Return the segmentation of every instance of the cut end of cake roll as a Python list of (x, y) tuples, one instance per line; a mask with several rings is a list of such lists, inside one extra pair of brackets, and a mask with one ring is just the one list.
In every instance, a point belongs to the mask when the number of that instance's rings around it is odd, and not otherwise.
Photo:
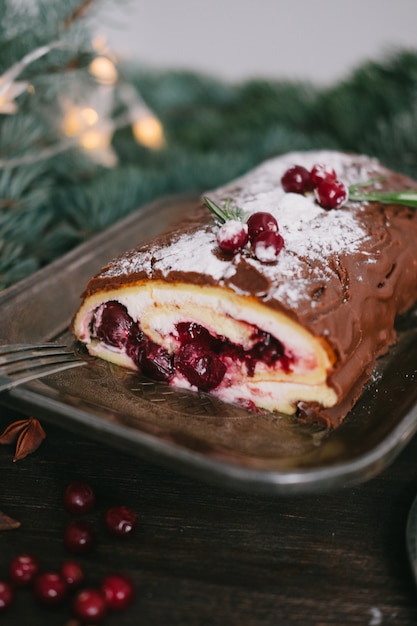
[(252, 297), (239, 295), (228, 289), (177, 282), (169, 284), (157, 280), (136, 282), (121, 289), (111, 289), (104, 295), (94, 294), (87, 298), (74, 320), (74, 332), (87, 346), (90, 353), (119, 365), (139, 370), (153, 378), (178, 387), (211, 392), (223, 400), (249, 407), (290, 414), (295, 413), (298, 402), (316, 402), (328, 407), (337, 402), (337, 395), (328, 383), (328, 376), (335, 359), (331, 346), (322, 338), (313, 335), (294, 320), (278, 310), (273, 311)]
[[(358, 398), (377, 360), (396, 340), (394, 320), (417, 300), (417, 211), (394, 201), (397, 190), (417, 190), (416, 182), (391, 171), (370, 157), (323, 151), (290, 154), (270, 159), (239, 179), (206, 194), (180, 226), (113, 260), (88, 282), (71, 329), (92, 355), (143, 373), (147, 377), (178, 387), (208, 392), (228, 402), (241, 404), (249, 409), (274, 411), (321, 421), (332, 427), (339, 425)], [(357, 183), (359, 191), (369, 189), (373, 194), (370, 200), (348, 195)], [(391, 200), (384, 204), (377, 194), (388, 190)], [(327, 186), (320, 186), (324, 175)], [(316, 187), (309, 186), (314, 178)]]

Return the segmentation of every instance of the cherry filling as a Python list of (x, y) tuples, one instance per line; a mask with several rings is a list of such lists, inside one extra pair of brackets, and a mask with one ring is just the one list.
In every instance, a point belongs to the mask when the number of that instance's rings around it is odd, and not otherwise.
[(124, 350), (145, 375), (155, 380), (169, 382), (178, 371), (190, 384), (205, 392), (219, 387), (225, 376), (230, 362), (245, 364), (249, 377), (254, 376), (256, 365), (261, 362), (270, 368), (278, 364), (286, 371), (290, 371), (293, 358), (285, 354), (284, 345), (269, 333), (255, 328), (252, 336), (253, 346), (247, 350), (222, 336), (213, 335), (204, 327), (193, 322), (181, 322), (176, 325), (174, 338), (180, 346), (174, 356), (150, 339), (142, 332), (139, 323), (134, 322), (123, 305), (114, 301), (109, 301), (96, 310), (92, 325), (92, 334), (105, 344)]
[(204, 391), (209, 391), (219, 386), (223, 379), (227, 369), (226, 365), (219, 356), (197, 343), (187, 343), (182, 345), (175, 359), (175, 363), (178, 370), (191, 384)]
[(161, 381), (168, 381), (174, 376), (174, 369), (173, 358), (165, 348), (146, 338), (141, 349), (135, 362), (143, 373), (150, 378)]
[(125, 348), (128, 354), (133, 358), (140, 346), (143, 340), (143, 334), (138, 324), (134, 322), (123, 305), (115, 301), (110, 301), (98, 307), (95, 313), (93, 323), (93, 333), (99, 340), (108, 345), (118, 348)]

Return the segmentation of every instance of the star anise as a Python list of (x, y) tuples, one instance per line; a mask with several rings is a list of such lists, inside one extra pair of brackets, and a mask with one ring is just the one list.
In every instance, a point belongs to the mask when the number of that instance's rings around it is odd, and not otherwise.
[(8, 530), (12, 530), (20, 527), (21, 523), (2, 512), (0, 510), (0, 531)]
[(16, 443), (15, 454), (13, 460), (15, 462), (24, 458), (35, 451), (40, 445), (45, 438), (46, 434), (37, 418), (30, 417), (25, 419), (19, 420), (12, 423), (7, 427), (0, 436), (0, 444), (12, 444)]

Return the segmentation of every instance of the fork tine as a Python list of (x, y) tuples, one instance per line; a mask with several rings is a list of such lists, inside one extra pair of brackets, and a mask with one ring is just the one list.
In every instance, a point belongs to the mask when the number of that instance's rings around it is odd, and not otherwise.
[(62, 344), (48, 343), (36, 345), (23, 344), (18, 344), (0, 345), (0, 392), (17, 386), (26, 382), (85, 364), (85, 361), (79, 359), (71, 349)]
[(50, 367), (56, 365), (73, 362), (80, 362), (73, 353), (61, 353), (59, 354), (51, 354), (39, 356), (37, 357), (33, 355), (27, 358), (0, 363), (0, 375), (12, 375), (24, 371), (30, 371), (33, 369), (38, 369), (44, 367)]
[(58, 363), (54, 362), (54, 364), (44, 365), (25, 371), (10, 378), (9, 377), (0, 375), (0, 392), (11, 389), (28, 382), (72, 368), (85, 365), (85, 361), (76, 360), (75, 360)]
[(64, 344), (60, 344), (48, 342), (41, 344), (32, 344), (24, 343), (8, 344), (0, 345), (0, 354), (19, 353), (17, 352), (28, 350), (39, 350), (51, 348), (52, 349), (56, 348), (60, 349), (68, 347)]
[(69, 355), (74, 356), (73, 352), (69, 350), (66, 346), (54, 344), (45, 344), (37, 346), (24, 344), (20, 344), (16, 349), (15, 346), (9, 346), (7, 351), (7, 346), (0, 346), (0, 367), (12, 363), (22, 361), (28, 362), (32, 359), (37, 359), (49, 357), (59, 357), (62, 355)]

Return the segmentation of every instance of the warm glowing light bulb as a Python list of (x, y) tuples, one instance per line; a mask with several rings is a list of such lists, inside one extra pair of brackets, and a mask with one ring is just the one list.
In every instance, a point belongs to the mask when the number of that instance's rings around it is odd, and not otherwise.
[(90, 64), (89, 69), (91, 74), (102, 84), (111, 85), (116, 83), (118, 78), (118, 73), (116, 68), (113, 62), (108, 58), (104, 56), (97, 56)]
[(105, 131), (101, 129), (90, 129), (85, 131), (80, 138), (80, 143), (84, 149), (91, 151), (96, 150), (100, 150), (109, 146), (111, 141), (111, 133)]
[(165, 141), (162, 124), (158, 119), (151, 115), (147, 115), (136, 120), (132, 126), (133, 134), (137, 142), (151, 149), (160, 149), (165, 145)]
[(94, 126), (98, 120), (98, 114), (96, 110), (90, 107), (82, 107), (72, 106), (67, 111), (63, 120), (63, 130), (64, 134), (70, 137), (75, 137), (81, 134), (88, 127)]

